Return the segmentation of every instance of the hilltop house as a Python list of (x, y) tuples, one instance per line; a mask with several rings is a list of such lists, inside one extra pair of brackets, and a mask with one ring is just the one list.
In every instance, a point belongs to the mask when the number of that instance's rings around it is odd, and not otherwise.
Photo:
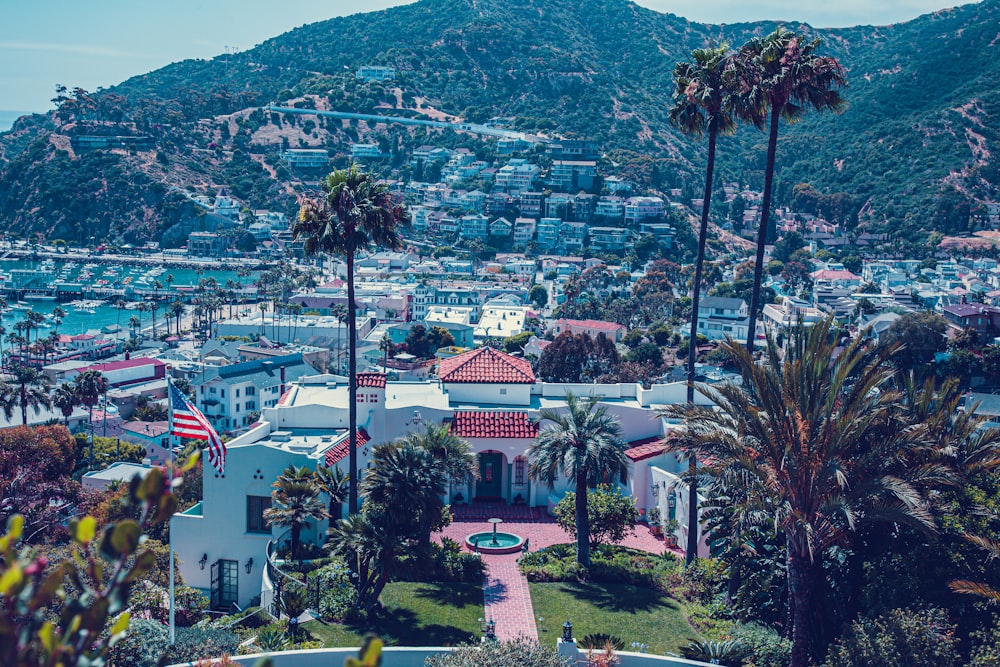
[[(359, 471), (370, 464), (373, 447), (425, 428), (429, 424), (445, 424), (470, 443), (478, 460), (479, 478), (469, 483), (452, 481), (444, 499), (451, 504), (485, 500), (548, 508), (574, 485), (561, 475), (551, 489), (527, 476), (527, 450), (545, 424), (538, 421), (540, 409), (564, 410), (566, 393), (597, 396), (620, 425), (632, 468), (629, 482), (621, 489), (634, 497), (639, 508), (660, 507), (666, 517), (683, 511), (684, 486), (677, 474), (687, 465), (665, 450), (662, 439), (674, 426), (656, 415), (654, 407), (686, 400), (684, 383), (657, 385), (648, 390), (637, 384), (555, 384), (538, 382), (528, 362), (487, 347), (441, 359), (437, 381), (391, 382), (381, 373), (358, 373), (358, 437), (356, 443)], [(344, 377), (321, 374), (292, 381), (279, 402), (263, 408), (259, 425), (229, 443), (225, 474), (217, 474), (210, 465), (203, 466), (203, 502), (173, 517), (173, 537), (185, 581), (209, 593), (214, 608), (225, 608), (234, 603), (245, 606), (257, 595), (268, 606), (274, 594), (265, 566), (268, 542), (285, 540), (285, 529), (268, 526), (262, 515), (271, 502), (272, 482), (286, 466), (343, 467), (348, 454), (348, 389)], [(325, 519), (306, 526), (301, 537), (308, 542), (321, 540), (329, 523)], [(686, 538), (682, 527), (677, 537)]]
[(744, 299), (721, 297), (707, 296), (700, 299), (698, 313), (698, 333), (704, 335), (710, 340), (720, 340), (729, 337), (739, 340), (746, 340), (749, 326), (748, 307)]

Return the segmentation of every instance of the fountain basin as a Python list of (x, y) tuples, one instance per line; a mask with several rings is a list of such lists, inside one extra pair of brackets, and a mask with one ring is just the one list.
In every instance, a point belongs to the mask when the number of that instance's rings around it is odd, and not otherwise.
[(478, 544), (478, 552), (484, 554), (508, 554), (522, 551), (524, 539), (516, 534), (501, 532), (495, 533), (488, 531), (470, 534), (465, 540), (466, 546), (475, 552)]

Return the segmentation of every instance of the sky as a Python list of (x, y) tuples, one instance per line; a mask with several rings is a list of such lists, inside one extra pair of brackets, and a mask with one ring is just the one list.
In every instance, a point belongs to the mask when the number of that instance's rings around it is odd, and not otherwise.
[[(155, 3), (148, 0), (0, 0), (0, 132), (10, 127), (10, 111), (42, 111), (50, 109), (56, 83), (91, 90), (109, 86), (176, 61), (191, 58), (211, 58), (233, 47), (244, 50), (293, 28), (332, 17), (404, 4), (409, 0), (173, 0)], [(921, 14), (957, 4), (957, 0), (697, 0), (638, 0), (639, 4), (700, 22), (723, 23), (771, 19), (803, 21), (817, 27), (839, 27), (863, 24), (884, 24), (908, 20)]]

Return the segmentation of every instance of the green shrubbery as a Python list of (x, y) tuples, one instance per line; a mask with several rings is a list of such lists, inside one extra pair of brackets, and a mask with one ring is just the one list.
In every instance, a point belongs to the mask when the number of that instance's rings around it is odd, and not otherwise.
[(320, 590), (319, 603), (320, 616), (327, 621), (340, 621), (346, 618), (357, 603), (357, 591), (351, 581), (349, 568), (340, 559), (334, 561), (311, 574), (312, 585), (318, 585)]
[(518, 561), (520, 567), (530, 581), (539, 582), (580, 581), (590, 581), (606, 583), (622, 583), (656, 588), (670, 594), (671, 582), (679, 570), (679, 561), (672, 555), (659, 556), (624, 547), (606, 544), (597, 546), (591, 554), (591, 566), (587, 568), (576, 562), (575, 544), (560, 544), (524, 554)]
[(526, 639), (520, 639), (510, 642), (486, 642), (480, 645), (455, 648), (452, 652), (431, 656), (425, 660), (425, 667), (509, 667), (513, 665), (520, 667), (569, 667), (569, 661), (561, 656), (552, 648), (544, 647), (533, 641)]
[(225, 654), (231, 655), (235, 653), (240, 642), (239, 637), (230, 630), (210, 627), (206, 624), (187, 628), (177, 628), (175, 632), (176, 643), (164, 652), (165, 664), (172, 664), (195, 661), (210, 658), (215, 658)]
[(452, 582), (477, 583), (481, 581), (485, 570), (484, 563), (479, 555), (465, 552), (459, 543), (449, 538), (443, 538), (441, 544), (431, 543), (430, 563), (421, 563), (415, 554), (409, 553), (399, 556), (394, 578), (403, 581), (430, 582)]
[(949, 621), (945, 610), (931, 608), (923, 610), (905, 609), (895, 609), (877, 618), (863, 618), (853, 623), (848, 631), (830, 649), (824, 667), (896, 667), (903, 665), (910, 667), (951, 667), (960, 664), (958, 641), (954, 634), (954, 625)]

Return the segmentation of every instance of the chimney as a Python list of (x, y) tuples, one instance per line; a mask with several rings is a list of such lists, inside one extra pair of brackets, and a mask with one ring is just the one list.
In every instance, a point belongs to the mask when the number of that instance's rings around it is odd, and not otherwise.
[(279, 394), (279, 398), (285, 394), (286, 388), (285, 382), (286, 376), (285, 374), (286, 370), (284, 366), (280, 366), (280, 381), (281, 381)]

